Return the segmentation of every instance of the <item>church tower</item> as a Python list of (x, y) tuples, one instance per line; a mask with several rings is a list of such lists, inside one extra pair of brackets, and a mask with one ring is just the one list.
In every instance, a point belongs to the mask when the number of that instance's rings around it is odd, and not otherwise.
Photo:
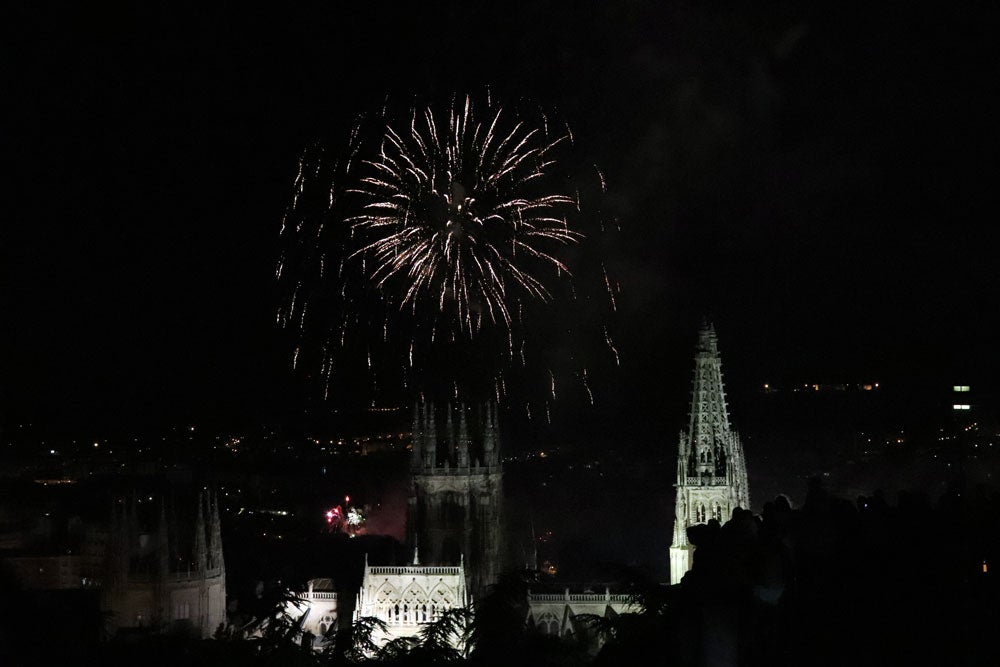
[(671, 584), (679, 583), (685, 573), (691, 568), (694, 546), (688, 542), (687, 529), (691, 525), (707, 523), (711, 518), (723, 523), (730, 519), (735, 508), (750, 508), (745, 460), (738, 434), (731, 429), (722, 378), (721, 361), (714, 327), (706, 322), (700, 331), (695, 358), (695, 367), (688, 429), (680, 433), (677, 469), (674, 531), (670, 555)]
[(427, 402), (421, 402), (414, 406), (411, 469), (412, 478), (408, 512), (408, 534), (421, 563), (434, 566), (452, 566), (464, 563), (469, 580), (469, 590), (477, 596), (496, 580), (501, 568), (502, 481), (496, 404), (491, 402), (474, 407), (462, 404), (439, 407)]

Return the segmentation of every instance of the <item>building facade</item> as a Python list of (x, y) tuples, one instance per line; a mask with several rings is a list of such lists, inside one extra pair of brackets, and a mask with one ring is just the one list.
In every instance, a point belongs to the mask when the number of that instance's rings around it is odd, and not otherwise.
[(738, 434), (731, 428), (723, 382), (716, 332), (711, 324), (705, 324), (700, 331), (696, 350), (694, 375), (688, 429), (680, 433), (677, 465), (675, 515), (672, 545), (670, 549), (670, 568), (671, 584), (679, 583), (685, 573), (691, 569), (694, 546), (688, 541), (687, 528), (713, 520), (723, 523), (729, 520), (737, 507), (749, 509), (748, 485), (744, 454)]
[(363, 579), (355, 607), (355, 618), (374, 617), (384, 621), (387, 631), (372, 638), (379, 644), (393, 639), (418, 635), (421, 624), (436, 621), (445, 612), (452, 609), (469, 607), (470, 601), (466, 581), (466, 571), (462, 562), (455, 566), (424, 566), (419, 563), (419, 558), (415, 555), (414, 564), (402, 566), (371, 566), (366, 561)]

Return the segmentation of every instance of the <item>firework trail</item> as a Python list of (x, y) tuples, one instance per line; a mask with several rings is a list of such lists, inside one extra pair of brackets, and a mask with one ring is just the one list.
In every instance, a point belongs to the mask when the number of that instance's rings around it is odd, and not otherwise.
[[(344, 149), (334, 151), (317, 144), (306, 151), (299, 163), (290, 204), (281, 229), (282, 250), (276, 273), (282, 299), (277, 322), (294, 335), (294, 364), (322, 378), (325, 396), (331, 391), (359, 393), (358, 377), (367, 377), (368, 392), (397, 391), (478, 399), (494, 394), (503, 401), (514, 389), (530, 415), (532, 399), (545, 404), (556, 396), (556, 376), (581, 377), (562, 347), (582, 337), (574, 318), (584, 304), (603, 303), (595, 336), (615, 364), (618, 358), (606, 316), (615, 312), (615, 293), (596, 240), (606, 227), (582, 202), (589, 191), (575, 180), (566, 156), (574, 144), (569, 128), (536, 108), (510, 109), (465, 95), (442, 107), (416, 106), (396, 114), (388, 103), (380, 113), (358, 118)], [(593, 164), (584, 162), (597, 198), (607, 189), (604, 175)], [(537, 395), (525, 389), (533, 370), (539, 374)], [(594, 400), (589, 386), (583, 387), (590, 402)]]

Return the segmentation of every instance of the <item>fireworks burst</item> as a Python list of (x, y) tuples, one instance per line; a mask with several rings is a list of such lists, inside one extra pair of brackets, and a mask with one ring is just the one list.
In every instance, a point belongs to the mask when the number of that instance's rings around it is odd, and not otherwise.
[(568, 266), (556, 256), (561, 247), (581, 242), (583, 234), (569, 228), (567, 217), (576, 206), (574, 198), (547, 190), (554, 149), (570, 139), (565, 134), (553, 136), (520, 120), (508, 122), (503, 108), (488, 108), (480, 119), (469, 96), (461, 104), (453, 104), (444, 117), (437, 117), (433, 109), (414, 110), (406, 131), (388, 125), (377, 159), (363, 161), (368, 169), (355, 193), (361, 196), (361, 213), (347, 220), (364, 244), (352, 257), (360, 258), (378, 289), (401, 308), (410, 307), (414, 313), (435, 309), (439, 315), (434, 328), (444, 327), (446, 334), (473, 337), (485, 322), (511, 331), (519, 314), (510, 305), (520, 298), (550, 300), (544, 273), (556, 279), (569, 274)]
[(294, 364), (322, 376), (327, 393), (338, 376), (357, 394), (357, 374), (368, 376), (370, 394), (401, 390), (410, 397), (418, 393), (476, 400), (493, 393), (503, 401), (513, 381), (519, 396), (528, 396), (524, 386), (529, 366), (541, 371), (537, 401), (555, 399), (557, 377), (581, 377), (567, 348), (582, 338), (574, 316), (585, 310), (592, 315), (596, 287), (605, 295), (595, 335), (611, 359), (618, 362), (607, 319), (614, 312), (616, 284), (608, 277), (601, 251), (590, 247), (606, 227), (582, 202), (590, 191), (601, 195), (607, 187), (600, 169), (585, 165), (593, 186), (581, 185), (568, 166), (585, 163), (565, 158), (574, 147), (570, 129), (536, 108), (512, 110), (466, 96), (442, 108), (415, 107), (396, 115), (387, 105), (381, 113), (358, 119), (344, 150), (334, 152), (317, 145), (307, 150), (300, 162), (291, 203), (282, 226), (283, 251), (276, 275), (283, 293), (278, 322), (295, 333)]

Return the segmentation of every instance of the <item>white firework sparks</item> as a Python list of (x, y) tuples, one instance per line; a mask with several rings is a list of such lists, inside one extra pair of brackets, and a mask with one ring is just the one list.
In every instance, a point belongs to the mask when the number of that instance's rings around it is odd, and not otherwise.
[(567, 266), (557, 256), (559, 247), (580, 243), (584, 235), (568, 227), (564, 209), (577, 206), (574, 198), (546, 188), (549, 168), (555, 163), (550, 152), (567, 139), (567, 135), (551, 136), (499, 108), (487, 108), (482, 119), (468, 95), (462, 104), (453, 103), (445, 114), (436, 114), (433, 109), (414, 110), (406, 132), (387, 125), (377, 159), (363, 161), (369, 171), (352, 191), (362, 198), (361, 213), (349, 219), (354, 234), (365, 242), (353, 255), (365, 261), (370, 278), (401, 308), (425, 309), (430, 305), (445, 317), (444, 325), (471, 338), (486, 320), (509, 330), (518, 314), (509, 307), (512, 297), (524, 296), (546, 302), (551, 296), (544, 282), (551, 276), (570, 276)]

